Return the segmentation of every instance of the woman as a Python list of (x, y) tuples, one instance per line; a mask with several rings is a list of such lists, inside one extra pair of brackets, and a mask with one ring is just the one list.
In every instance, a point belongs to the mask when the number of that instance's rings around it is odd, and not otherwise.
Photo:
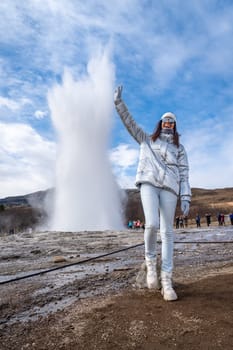
[(179, 142), (179, 135), (176, 128), (176, 116), (170, 112), (163, 114), (153, 134), (149, 135), (142, 130), (133, 119), (122, 99), (122, 85), (116, 89), (114, 96), (114, 101), (116, 109), (128, 131), (132, 136), (140, 145), (140, 149), (139, 162), (136, 177), (136, 184), (140, 189), (141, 198), (145, 219), (144, 242), (145, 240), (145, 258), (147, 270), (147, 274), (146, 279), (148, 288), (159, 288), (159, 280), (157, 275), (156, 262), (156, 252), (157, 232), (159, 227), (162, 241), (161, 264), (161, 281), (162, 287), (161, 292), (163, 296), (164, 300), (171, 301), (176, 300), (177, 296), (172, 285), (173, 257), (173, 223), (177, 201), (177, 197), (180, 196), (181, 202), (181, 208), (184, 215), (188, 215), (191, 193), (188, 176), (189, 167), (186, 153), (184, 148)]

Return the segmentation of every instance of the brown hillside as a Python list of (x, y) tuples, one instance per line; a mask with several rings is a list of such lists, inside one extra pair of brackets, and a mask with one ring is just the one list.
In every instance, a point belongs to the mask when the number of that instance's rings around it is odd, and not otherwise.
[[(39, 208), (33, 208), (33, 201), (30, 201), (31, 205), (21, 201), (26, 199), (21, 197), (18, 205), (17, 206), (18, 197), (13, 197), (12, 205), (9, 197), (7, 200), (7, 204), (1, 204), (0, 211), (0, 232), (8, 232), (13, 229), (15, 232), (24, 230), (28, 228), (35, 228), (40, 224), (45, 223), (47, 216), (43, 209)], [(216, 220), (217, 213), (222, 213), (227, 215), (233, 211), (233, 188), (213, 189), (208, 189), (192, 188), (192, 198), (189, 216), (190, 222), (194, 221), (194, 220), (198, 212), (203, 219), (206, 213), (210, 213), (212, 218), (212, 222)], [(144, 222), (144, 217), (140, 197), (140, 193), (138, 189), (126, 189), (126, 198), (124, 204), (125, 210), (125, 225), (130, 220), (134, 220), (139, 219)], [(180, 206), (178, 202), (176, 215), (181, 215)], [(46, 191), (42, 197), (42, 200), (46, 194)]]
[[(204, 217), (206, 213), (210, 213), (213, 221), (215, 221), (218, 213), (222, 213), (226, 215), (233, 211), (233, 188), (213, 189), (208, 189), (192, 188), (192, 202), (191, 200), (189, 218), (193, 220), (198, 212), (201, 217)], [(130, 219), (135, 219), (139, 218), (140, 220), (144, 221), (144, 217), (142, 208), (140, 200), (140, 195), (139, 190), (135, 189), (126, 190), (128, 196), (128, 200), (125, 211), (126, 217), (126, 222)], [(176, 215), (181, 215), (180, 204), (179, 201), (177, 205)]]

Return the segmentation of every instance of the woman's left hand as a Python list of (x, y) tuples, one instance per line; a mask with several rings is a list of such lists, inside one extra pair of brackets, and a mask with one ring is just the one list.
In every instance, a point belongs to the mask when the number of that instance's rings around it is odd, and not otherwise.
[(121, 98), (122, 94), (123, 86), (119, 86), (115, 89), (114, 96), (114, 103), (117, 104), (120, 102), (121, 102)]
[(189, 212), (189, 209), (190, 205), (189, 201), (185, 200), (181, 200), (181, 209), (183, 213), (184, 216), (187, 216)]

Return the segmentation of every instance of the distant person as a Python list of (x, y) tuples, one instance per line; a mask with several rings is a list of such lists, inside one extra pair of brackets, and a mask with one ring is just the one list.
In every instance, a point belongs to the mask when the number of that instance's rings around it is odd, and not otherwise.
[(233, 224), (233, 213), (230, 213), (229, 216), (231, 223), (232, 226)]
[(220, 221), (221, 225), (225, 225), (225, 216), (226, 215), (222, 214), (221, 215)]
[(179, 224), (180, 228), (184, 228), (184, 221), (182, 216), (180, 216), (179, 220)]
[(219, 213), (217, 217), (218, 223), (220, 226), (221, 224), (221, 214)]
[(139, 219), (137, 220), (136, 221), (135, 227), (138, 229), (140, 229), (141, 225), (141, 223)]
[(197, 228), (201, 227), (201, 219), (199, 213), (198, 215), (197, 213), (196, 217), (195, 221), (196, 219), (196, 224)]
[(133, 221), (131, 220), (129, 220), (128, 224), (128, 228), (131, 229), (133, 228)]
[(186, 151), (179, 141), (179, 135), (177, 131), (176, 116), (170, 112), (164, 114), (159, 121), (157, 126), (152, 135), (147, 134), (135, 121), (130, 114), (122, 98), (122, 85), (115, 90), (114, 99), (116, 109), (129, 133), (140, 144), (140, 152), (139, 161), (136, 178), (136, 184), (140, 189), (141, 198), (145, 219), (145, 228), (144, 232), (145, 248), (145, 258), (147, 270), (147, 284), (148, 288), (158, 288), (159, 284), (156, 269), (156, 252), (157, 232), (160, 226), (160, 231), (162, 243), (162, 249), (161, 280), (162, 288), (161, 292), (165, 300), (170, 301), (176, 300), (177, 296), (172, 285), (174, 239), (173, 224), (178, 195), (180, 195), (181, 201), (181, 208), (184, 215), (188, 215), (191, 196), (191, 192), (189, 182), (189, 169)]
[(207, 226), (209, 226), (211, 223), (211, 214), (205, 214)]
[(187, 229), (188, 226), (188, 216), (185, 216), (184, 219), (184, 224)]
[(180, 220), (179, 216), (176, 216), (175, 223), (176, 221), (176, 229), (179, 229), (179, 222)]

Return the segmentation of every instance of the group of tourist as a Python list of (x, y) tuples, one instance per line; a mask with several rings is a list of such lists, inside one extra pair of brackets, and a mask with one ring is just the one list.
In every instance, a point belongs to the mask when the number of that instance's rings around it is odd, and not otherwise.
[(187, 227), (188, 227), (188, 216), (180, 215), (182, 216), (176, 216), (175, 221), (175, 225), (176, 229)]
[(144, 224), (141, 220), (137, 219), (138, 220), (129, 220), (128, 223), (128, 228), (131, 229), (140, 229), (140, 228), (144, 229)]
[[(187, 228), (188, 226), (188, 216), (181, 215), (175, 217), (175, 227), (176, 229), (183, 228)], [(229, 216), (222, 213), (217, 214), (217, 219), (219, 226), (224, 226), (226, 223), (227, 216), (232, 226), (233, 224), (233, 213), (230, 213)], [(131, 229), (140, 229), (138, 228), (144, 229), (144, 222), (138, 219), (136, 220), (129, 220), (128, 223), (128, 228)], [(205, 217), (206, 225), (210, 227), (211, 221), (211, 214), (206, 212)], [(196, 225), (197, 227), (201, 227), (201, 218), (200, 214), (197, 214), (195, 218)]]
[[(224, 220), (228, 218), (232, 226), (233, 224), (233, 213), (231, 213), (228, 215), (226, 215), (222, 213), (218, 213), (217, 215), (217, 219), (219, 226), (224, 226), (226, 224), (226, 220)], [(211, 214), (209, 213), (204, 215), (206, 216), (205, 217), (207, 226), (209, 226), (211, 223)], [(197, 214), (195, 219), (196, 221), (196, 225), (197, 227), (201, 227), (201, 218), (199, 214)]]

